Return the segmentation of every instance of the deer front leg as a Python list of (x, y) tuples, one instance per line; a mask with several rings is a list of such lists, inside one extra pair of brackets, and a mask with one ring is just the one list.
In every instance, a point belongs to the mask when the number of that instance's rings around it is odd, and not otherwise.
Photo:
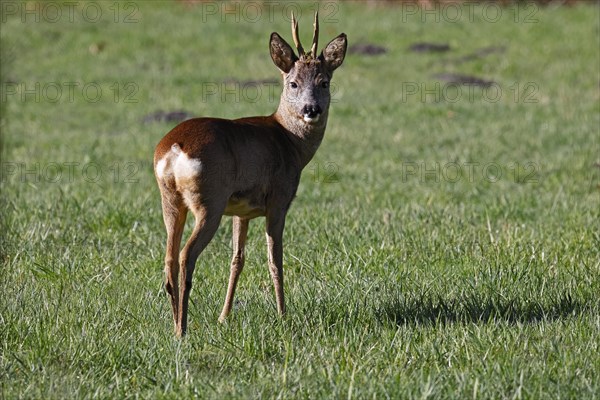
[(283, 271), (283, 234), (286, 212), (277, 210), (277, 212), (268, 213), (266, 222), (267, 226), (267, 231), (266, 233), (268, 249), (268, 261), (270, 273), (273, 281), (275, 291), (278, 313), (282, 316), (285, 312), (284, 292)]
[(221, 314), (219, 318), (219, 322), (223, 323), (231, 311), (236, 287), (240, 275), (244, 266), (245, 256), (245, 247), (249, 222), (250, 220), (235, 216), (233, 218), (233, 255), (231, 263), (229, 282), (225, 302)]

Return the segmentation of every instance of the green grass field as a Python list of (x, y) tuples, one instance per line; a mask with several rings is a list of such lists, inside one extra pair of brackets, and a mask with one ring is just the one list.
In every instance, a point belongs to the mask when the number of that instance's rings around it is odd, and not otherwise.
[[(320, 398), (591, 399), (600, 397), (600, 92), (599, 9), (597, 5), (445, 8), (424, 15), (409, 7), (337, 3), (321, 3), (321, 46), (342, 31), (351, 42), (384, 46), (388, 52), (374, 57), (351, 53), (334, 78), (334, 101), (324, 144), (304, 172), (298, 194), (287, 219), (284, 257), (288, 316), (278, 319), (267, 265), (263, 218), (251, 222), (246, 262), (232, 316), (225, 324), (216, 323), (228, 283), (232, 223), (225, 217), (218, 233), (198, 261), (191, 300), (189, 334), (183, 341), (174, 338), (169, 301), (163, 287), (164, 230), (158, 193), (151, 166), (154, 146), (175, 123), (142, 123), (143, 117), (156, 111), (185, 110), (199, 116), (235, 117), (268, 114), (276, 109), (280, 86), (269, 83), (247, 84), (249, 80), (280, 79), (268, 53), (268, 35), (275, 30), (292, 41), (284, 3), (221, 6), (219, 2), (193, 6), (172, 2), (78, 2), (71, 9), (62, 3), (3, 2), (1, 34), (2, 125), (0, 331), (0, 398)], [(489, 88), (452, 85), (433, 77), (440, 73), (469, 75), (497, 82)], [(301, 4), (300, 35), (309, 43), (313, 2)], [(418, 42), (447, 43), (452, 49), (444, 53), (416, 53), (408, 48)]]

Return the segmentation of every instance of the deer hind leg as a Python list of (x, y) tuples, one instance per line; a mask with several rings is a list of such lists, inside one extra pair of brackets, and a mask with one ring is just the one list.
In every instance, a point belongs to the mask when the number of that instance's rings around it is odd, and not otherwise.
[(235, 216), (233, 219), (233, 255), (231, 263), (229, 282), (225, 302), (221, 314), (218, 321), (223, 323), (231, 311), (236, 287), (240, 275), (244, 266), (245, 256), (245, 247), (247, 236), (249, 221), (250, 220)]
[(195, 204), (188, 204), (195, 218), (195, 225), (192, 233), (181, 253), (180, 258), (180, 280), (179, 303), (179, 312), (176, 330), (176, 334), (181, 337), (185, 335), (187, 328), (187, 318), (189, 297), (192, 286), (192, 278), (196, 262), (199, 256), (212, 239), (217, 230), (226, 204), (226, 199), (225, 201), (213, 203), (213, 205), (208, 204), (204, 204), (199, 201), (193, 202)]
[(169, 186), (168, 182), (160, 182), (161, 196), (163, 214), (163, 218), (167, 233), (167, 237), (165, 263), (165, 288), (170, 297), (174, 323), (177, 324), (179, 300), (179, 287), (178, 283), (179, 273), (179, 253), (183, 231), (187, 214), (187, 209), (181, 197), (174, 188)]

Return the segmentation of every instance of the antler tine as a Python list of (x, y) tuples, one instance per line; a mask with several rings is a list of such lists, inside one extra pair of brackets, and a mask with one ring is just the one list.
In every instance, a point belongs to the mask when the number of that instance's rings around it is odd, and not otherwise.
[(298, 51), (299, 55), (299, 57), (301, 57), (305, 55), (304, 50), (300, 42), (299, 36), (298, 33), (298, 22), (295, 17), (293, 11), (292, 12), (292, 32), (293, 40)]
[(318, 42), (319, 30), (318, 15), (318, 11), (316, 11), (315, 14), (314, 23), (313, 25), (314, 29), (313, 36), (313, 40), (311, 50), (312, 57), (315, 58), (317, 57), (317, 52)]

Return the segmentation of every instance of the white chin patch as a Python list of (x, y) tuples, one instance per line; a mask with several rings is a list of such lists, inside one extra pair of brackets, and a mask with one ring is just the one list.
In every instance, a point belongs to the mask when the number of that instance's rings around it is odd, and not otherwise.
[(320, 116), (320, 114), (318, 114), (314, 117), (309, 117), (309, 116), (305, 114), (303, 117), (303, 120), (308, 123), (315, 123), (319, 120)]

